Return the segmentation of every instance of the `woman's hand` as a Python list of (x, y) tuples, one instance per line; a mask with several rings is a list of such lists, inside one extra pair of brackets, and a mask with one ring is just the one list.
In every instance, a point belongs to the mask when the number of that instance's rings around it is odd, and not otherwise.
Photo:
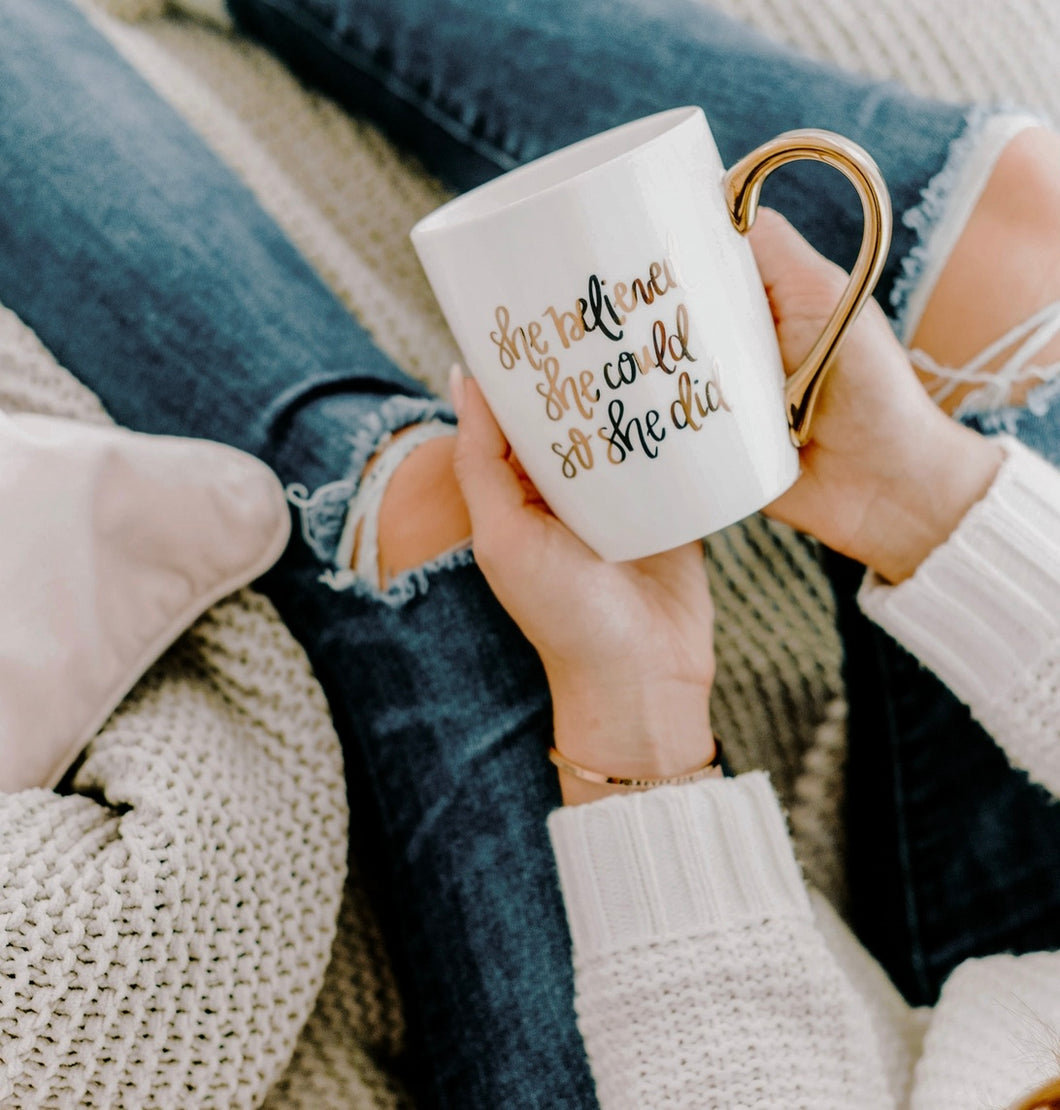
[[(571, 760), (607, 774), (651, 777), (683, 773), (708, 761), (714, 755), (707, 703), (714, 672), (712, 609), (701, 546), (696, 542), (656, 556), (625, 563), (605, 563), (554, 516), (520, 466), (473, 380), (463, 380), (456, 370), (450, 386), (460, 425), (455, 462), (456, 473), (470, 512), (476, 558), (494, 593), (540, 654), (553, 695), (556, 747)], [(586, 801), (607, 790), (561, 774), (565, 801)]]
[[(714, 672), (711, 602), (699, 543), (626, 564), (604, 563), (551, 513), (515, 458), (475, 384), (454, 375), (453, 398), (461, 421), (454, 467), (470, 513), (477, 560), (496, 595), (541, 656), (553, 695), (557, 748), (574, 761), (606, 773), (650, 777), (683, 773), (707, 761), (713, 753), (707, 703)], [(870, 566), (889, 581), (900, 582), (948, 535), (991, 484), (1003, 457), (999, 446), (949, 420), (928, 398), (878, 306), (872, 302), (851, 329), (826, 380), (812, 424), (813, 438), (801, 452), (801, 478), (766, 511)], [(818, 255), (777, 213), (762, 209), (749, 236), (772, 309), (786, 369), (793, 370), (809, 350), (841, 296), (847, 276)], [(583, 801), (600, 795), (601, 789), (561, 775), (566, 801)]]
[[(812, 439), (801, 451), (802, 474), (796, 484), (765, 510), (768, 514), (818, 537), (829, 546), (860, 561), (893, 583), (908, 577), (931, 550), (947, 538), (970, 507), (985, 494), (1001, 463), (1002, 448), (947, 418), (928, 398), (878, 305), (871, 301), (849, 332), (828, 374), (811, 424)], [(777, 212), (761, 209), (749, 236), (772, 309), (786, 371), (794, 370), (823, 329), (847, 282), (846, 274), (817, 254)]]

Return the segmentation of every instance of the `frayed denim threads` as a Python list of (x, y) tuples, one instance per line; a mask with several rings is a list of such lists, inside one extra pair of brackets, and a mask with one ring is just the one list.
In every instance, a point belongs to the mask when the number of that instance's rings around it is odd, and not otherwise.
[[(1047, 305), (985, 348), (961, 368), (942, 367), (928, 354), (920, 350), (910, 351), (910, 358), (915, 368), (932, 378), (927, 389), (934, 402), (941, 405), (962, 385), (973, 385), (977, 387), (962, 399), (953, 413), (955, 419), (964, 420), (972, 416), (1008, 413), (1006, 424), (993, 426), (992, 431), (1005, 430), (1014, 435), (1018, 433), (1012, 422), (1024, 408), (1034, 416), (1043, 416), (1047, 410), (1060, 380), (1060, 361), (1043, 367), (1032, 361), (1060, 332), (1060, 300)], [(1039, 384), (1030, 390), (1022, 408), (1011, 407), (1012, 388), (1018, 384), (1038, 378)], [(1006, 352), (1009, 356), (999, 365), (994, 365)]]
[(1040, 119), (1024, 112), (1000, 111), (974, 106), (967, 113), (964, 131), (951, 143), (944, 166), (922, 190), (920, 203), (903, 214), (900, 222), (916, 234), (916, 242), (901, 261), (901, 269), (890, 292), (894, 331), (903, 344), (908, 345), (922, 316), (927, 301), (1005, 146), (1024, 129), (1044, 125)]
[(302, 538), (317, 558), (327, 565), (319, 580), (337, 591), (353, 589), (365, 596), (393, 605), (399, 605), (426, 590), (428, 576), (433, 572), (467, 564), (472, 561), (470, 549), (461, 547), (445, 553), (421, 567), (402, 573), (383, 589), (349, 566), (350, 544), (343, 542), (351, 507), (360, 490), (367, 462), (388, 444), (394, 434), (415, 424), (452, 423), (454, 419), (451, 407), (438, 400), (395, 395), (382, 403), (376, 411), (366, 414), (363, 423), (350, 431), (349, 440), (351, 448), (346, 476), (320, 486), (310, 494), (302, 483), (289, 483), (286, 489), (288, 502), (298, 510)]

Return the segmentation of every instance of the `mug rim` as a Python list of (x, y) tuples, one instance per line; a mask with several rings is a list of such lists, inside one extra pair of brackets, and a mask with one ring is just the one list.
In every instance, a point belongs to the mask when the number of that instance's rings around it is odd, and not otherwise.
[[(669, 109), (619, 125), (556, 150), (461, 194), (437, 208), (417, 222), (409, 232), (413, 241), (445, 231), (455, 230), (499, 214), (511, 212), (539, 198), (586, 179), (634, 153), (649, 149), (679, 128), (699, 118), (706, 125), (705, 114), (699, 106), (687, 105)], [(583, 167), (554, 179), (557, 164), (589, 155), (589, 159)], [(533, 180), (544, 175), (548, 183), (534, 187)], [(630, 136), (643, 131), (648, 135), (630, 143)], [(491, 204), (489, 200), (494, 193), (503, 194)], [(592, 147), (600, 147), (598, 155), (591, 157)], [(513, 195), (504, 200), (503, 193), (514, 190)]]

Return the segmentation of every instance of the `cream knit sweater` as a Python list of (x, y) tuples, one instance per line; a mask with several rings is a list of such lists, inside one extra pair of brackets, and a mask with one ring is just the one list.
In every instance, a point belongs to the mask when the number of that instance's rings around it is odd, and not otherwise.
[[(766, 775), (756, 773), (623, 797), (555, 812), (550, 822), (574, 942), (578, 1015), (604, 1110), (683, 1108), (896, 1108), (972, 1110), (1008, 1106), (1022, 1093), (1060, 1071), (1060, 952), (970, 960), (953, 972), (933, 1013), (910, 1011), (822, 900), (807, 893), (793, 855), (783, 815)], [(989, 492), (911, 580), (895, 588), (867, 581), (861, 596), (863, 608), (931, 668), (966, 702), (1012, 760), (1055, 794), (1060, 794), (1060, 474), (1013, 440), (1005, 464)]]

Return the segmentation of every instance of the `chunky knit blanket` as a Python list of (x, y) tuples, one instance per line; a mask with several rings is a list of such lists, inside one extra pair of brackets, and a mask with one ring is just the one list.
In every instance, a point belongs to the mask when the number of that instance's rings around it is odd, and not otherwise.
[[(93, 742), (68, 791), (32, 790), (0, 796), (0, 1105), (7, 1107), (256, 1107), (288, 1066), (295, 1036), (312, 1011), (328, 964), (346, 870), (346, 807), (341, 755), (322, 694), (299, 647), (264, 598), (246, 590), (216, 606), (146, 675)], [(105, 421), (96, 399), (65, 373), (12, 314), (0, 310), (0, 408)]]
[[(338, 746), (305, 658), (265, 601), (247, 590), (213, 609), (156, 665), (94, 742), (67, 796), (37, 791), (0, 799), (0, 1107), (152, 1107), (389, 1108), (409, 1105), (388, 1067), (402, 1052), (402, 1012), (378, 929), (346, 857), (344, 795)], [(407, 243), (407, 228), (444, 198), (440, 188), (371, 129), (302, 87), (273, 58), (238, 36), (168, 12), (165, 0), (82, 0), (102, 29), (254, 189), (262, 203), (400, 365), (437, 386), (456, 352)], [(844, 736), (839, 661), (829, 593), (810, 546), (789, 531), (756, 518), (712, 538), (707, 546), (718, 616), (719, 677), (712, 707), (736, 767), (766, 766), (787, 804), (805, 869), (820, 888), (841, 899), (836, 824)], [(1060, 9), (1046, 0), (714, 0), (720, 7), (821, 58), (901, 80), (939, 98), (1018, 101), (1060, 118)], [(107, 419), (94, 398), (68, 376), (11, 314), (0, 312), (0, 408), (45, 411), (96, 421)]]

